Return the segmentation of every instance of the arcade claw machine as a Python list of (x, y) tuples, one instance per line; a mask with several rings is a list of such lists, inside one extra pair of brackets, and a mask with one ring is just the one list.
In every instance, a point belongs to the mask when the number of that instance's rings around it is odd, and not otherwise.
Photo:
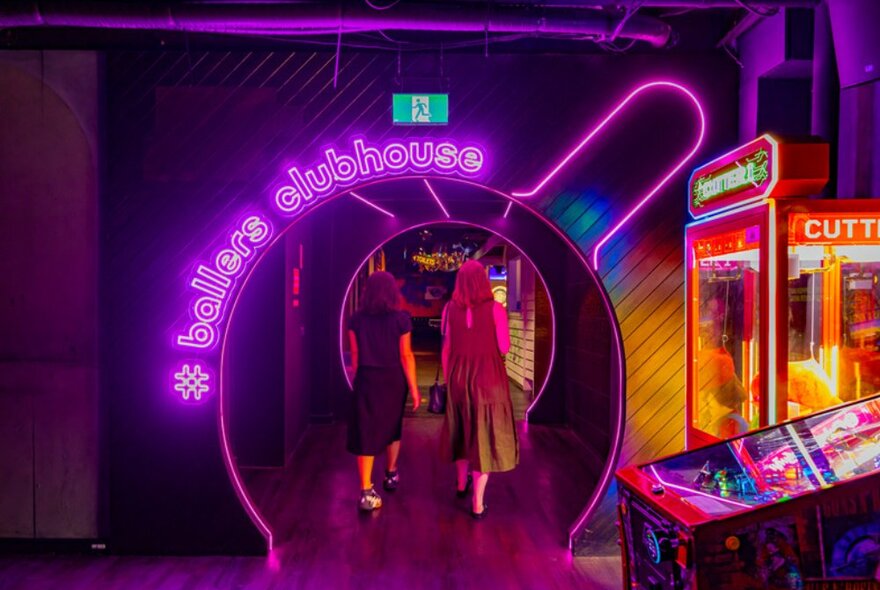
[(630, 466), (618, 471), (619, 495), (618, 512), (627, 589), (650, 590), (880, 590), (880, 395), (796, 419), (641, 466)]
[(880, 200), (873, 199), (811, 199), (828, 183), (829, 145), (809, 142), (791, 143), (764, 135), (694, 170), (689, 183), (689, 210), (695, 221), (686, 227), (687, 301), (686, 307), (687, 393), (687, 447), (693, 448), (880, 393)]

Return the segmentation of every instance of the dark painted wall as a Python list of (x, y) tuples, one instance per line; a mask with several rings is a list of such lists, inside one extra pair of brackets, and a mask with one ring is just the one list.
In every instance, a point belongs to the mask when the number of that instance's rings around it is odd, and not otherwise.
[(301, 281), (307, 281), (313, 270), (320, 267), (305, 266), (305, 251), (311, 251), (311, 228), (304, 226), (286, 234), (284, 241), (285, 263), (283, 273), (285, 277), (283, 287), (286, 298), (285, 302), (284, 361), (285, 374), (284, 427), (285, 463), (289, 460), (307, 426), (309, 419), (312, 386), (309, 373), (306, 369), (311, 364), (311, 350), (306, 325), (308, 318), (309, 301), (301, 289), (297, 295), (293, 291), (293, 271), (299, 269)]
[(250, 279), (237, 305), (236, 318), (229, 331), (229, 363), (228, 372), (231, 393), (230, 402), (230, 439), (240, 466), (259, 467), (283, 466), (285, 461), (285, 420), (293, 419), (294, 425), (299, 421), (285, 413), (285, 296), (286, 292), (285, 251), (282, 246), (268, 253)]
[(99, 508), (103, 462), (99, 453), (100, 429), (98, 354), (98, 108), (100, 58), (91, 52), (0, 52), (0, 281), (0, 538), (33, 539), (96, 538), (102, 533)]

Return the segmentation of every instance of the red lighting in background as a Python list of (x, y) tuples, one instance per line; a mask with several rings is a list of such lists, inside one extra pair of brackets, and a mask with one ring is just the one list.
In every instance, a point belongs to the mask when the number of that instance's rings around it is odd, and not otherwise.
[(300, 268), (293, 268), (292, 273), (292, 293), (293, 297), (292, 302), (292, 307), (296, 308), (300, 307), (300, 300), (299, 298), (301, 290), (300, 273)]

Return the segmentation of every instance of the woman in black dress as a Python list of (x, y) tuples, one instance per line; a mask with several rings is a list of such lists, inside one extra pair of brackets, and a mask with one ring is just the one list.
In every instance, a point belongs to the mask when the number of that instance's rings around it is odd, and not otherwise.
[(383, 487), (388, 491), (395, 491), (399, 482), (397, 467), (404, 409), (408, 391), (413, 401), (414, 410), (420, 406), (420, 397), (416, 381), (415, 359), (411, 347), (412, 322), (409, 313), (400, 310), (401, 295), (395, 279), (390, 273), (380, 271), (369, 275), (360, 310), (352, 316), (349, 327), (349, 337), (353, 368), (355, 372), (353, 404), (347, 439), (347, 450), (356, 455), (361, 485), (360, 510), (371, 511), (382, 506), (381, 498), (373, 489), (372, 474), (374, 458), (383, 451), (387, 451), (387, 462)]

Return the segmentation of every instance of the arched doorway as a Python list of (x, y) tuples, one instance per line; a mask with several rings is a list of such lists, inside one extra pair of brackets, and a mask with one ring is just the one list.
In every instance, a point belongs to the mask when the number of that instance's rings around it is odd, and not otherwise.
[[(597, 478), (584, 492), (584, 507), (569, 529), (569, 537), (576, 534), (606, 489), (621, 445), (624, 397), (622, 344), (614, 313), (604, 289), (580, 250), (558, 230), (530, 207), (494, 189), (464, 180), (415, 176), (379, 180), (323, 200), (280, 231), (264, 258), (290, 236), (308, 229), (312, 247), (336, 252), (331, 262), (309, 278), (301, 265), (300, 281), (312, 280), (327, 310), (340, 310), (352, 278), (365, 258), (390, 237), (414, 227), (455, 222), (483, 228), (514, 244), (540, 270), (555, 310), (554, 351), (544, 390), (529, 412), (529, 423), (565, 425), (576, 433), (585, 447), (582, 451), (596, 459)], [(330, 315), (315, 312), (309, 320), (308, 353), (324, 363), (302, 363), (302, 373), (293, 379), (304, 378), (308, 371), (309, 390), (323, 392), (310, 406), (311, 418), (321, 415), (330, 420), (338, 416), (347, 387), (344, 370), (338, 359), (338, 312)], [(263, 258), (244, 280), (241, 292), (232, 306), (221, 355), (220, 421), (227, 469), (242, 503), (254, 522), (270, 539), (272, 532), (242, 481), (242, 475), (230, 449), (230, 414), (235, 388), (248, 379), (237, 379), (230, 350), (239, 318), (244, 316), (240, 305), (258, 268), (263, 264)], [(292, 269), (285, 267), (283, 273), (287, 277)]]

